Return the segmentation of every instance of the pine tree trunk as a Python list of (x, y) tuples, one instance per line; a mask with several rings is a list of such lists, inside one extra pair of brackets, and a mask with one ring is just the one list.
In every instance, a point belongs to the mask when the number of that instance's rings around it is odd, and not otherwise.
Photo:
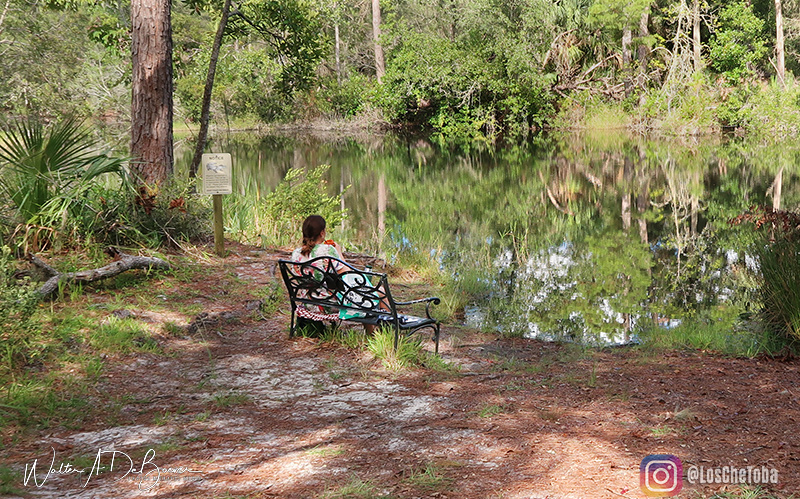
[(171, 17), (169, 0), (132, 0), (131, 7), (132, 38), (131, 42), (132, 64), (131, 153), (132, 157), (131, 170), (140, 186), (140, 195), (152, 196), (159, 185), (171, 176), (173, 171), (173, 97)]
[(382, 83), (382, 80), (385, 73), (384, 55), (382, 47), (379, 42), (379, 38), (381, 33), (380, 27), (381, 21), (381, 13), (379, 0), (372, 0), (372, 16), (373, 32), (374, 48), (376, 72), (376, 78), (378, 83)]

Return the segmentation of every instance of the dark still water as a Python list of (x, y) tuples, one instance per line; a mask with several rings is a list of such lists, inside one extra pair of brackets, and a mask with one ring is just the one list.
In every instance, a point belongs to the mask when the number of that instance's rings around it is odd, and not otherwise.
[[(539, 138), (523, 144), (449, 143), (428, 138), (374, 135), (349, 137), (302, 135), (262, 136), (239, 134), (210, 145), (211, 152), (231, 152), (234, 162), (234, 196), (259, 197), (272, 191), (289, 169), (331, 165), (326, 175), (329, 194), (342, 193), (342, 206), (348, 210), (348, 219), (332, 233), (350, 249), (383, 254), (389, 261), (432, 261), (453, 276), (460, 291), (470, 298), (466, 319), (488, 329), (532, 336), (580, 338), (589, 341), (620, 343), (635, 337), (637, 325), (657, 323), (667, 327), (689, 317), (725, 320), (751, 308), (758, 264), (747, 254), (760, 235), (751, 226), (733, 225), (729, 221), (754, 206), (793, 210), (800, 208), (798, 146), (764, 147), (739, 141), (708, 138), (685, 140), (648, 140), (620, 134), (567, 135)], [(176, 153), (177, 168), (187, 165), (192, 151), (187, 148)]]

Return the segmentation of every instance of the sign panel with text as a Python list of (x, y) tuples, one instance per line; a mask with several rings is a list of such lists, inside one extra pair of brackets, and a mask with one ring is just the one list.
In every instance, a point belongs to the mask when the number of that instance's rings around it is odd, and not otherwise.
[(232, 162), (230, 153), (207, 153), (202, 155), (201, 167), (202, 175), (202, 194), (207, 195), (211, 195), (232, 194)]

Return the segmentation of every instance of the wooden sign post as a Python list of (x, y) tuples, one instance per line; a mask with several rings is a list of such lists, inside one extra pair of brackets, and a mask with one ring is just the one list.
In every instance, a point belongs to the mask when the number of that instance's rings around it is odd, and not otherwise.
[(230, 153), (208, 153), (202, 155), (201, 167), (203, 183), (202, 195), (213, 195), (215, 253), (219, 256), (224, 256), (224, 231), (222, 201), (222, 195), (232, 193), (232, 162)]

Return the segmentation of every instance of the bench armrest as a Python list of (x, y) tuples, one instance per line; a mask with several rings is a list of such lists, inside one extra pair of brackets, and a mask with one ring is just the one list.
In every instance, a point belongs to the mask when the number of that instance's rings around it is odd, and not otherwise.
[(402, 305), (408, 305), (426, 302), (426, 315), (428, 319), (434, 320), (430, 313), (430, 308), (431, 304), (439, 305), (442, 301), (437, 297), (428, 297), (430, 298), (425, 298), (413, 300), (405, 302), (395, 302), (395, 305), (401, 306)]

